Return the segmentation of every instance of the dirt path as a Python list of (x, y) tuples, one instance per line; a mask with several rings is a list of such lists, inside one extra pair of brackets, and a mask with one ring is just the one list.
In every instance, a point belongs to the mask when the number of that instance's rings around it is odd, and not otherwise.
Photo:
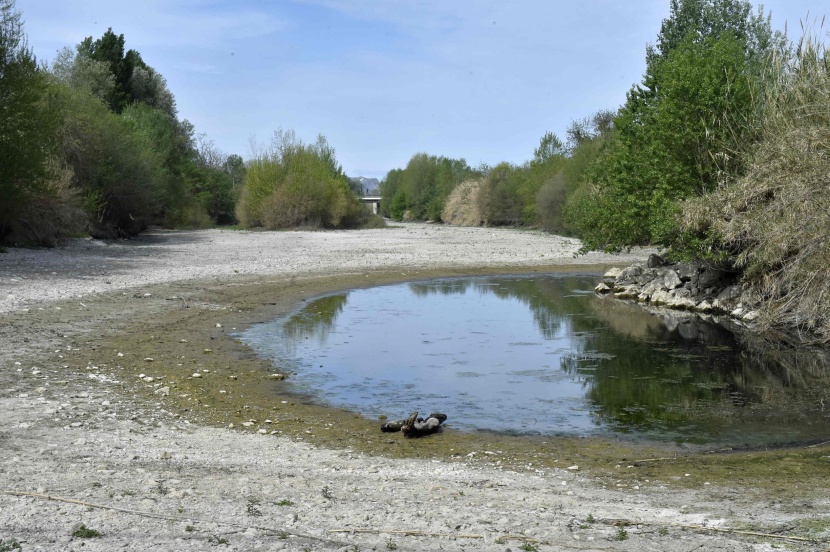
[[(594, 440), (553, 440), (530, 443), (507, 438), (465, 436), (449, 432), (416, 444), (379, 434), (371, 421), (279, 397), (279, 383), (267, 379), (267, 366), (229, 336), (234, 330), (292, 307), (298, 300), (332, 290), (441, 275), (600, 269), (644, 255), (574, 257), (578, 242), (534, 232), (405, 224), (402, 228), (372, 231), (253, 233), (213, 231), (153, 234), (134, 242), (104, 243), (80, 240), (58, 250), (12, 250), (0, 254), (0, 545), (19, 542), (23, 550), (565, 550), (715, 550), (828, 549), (830, 452), (826, 446), (805, 451), (637, 463), (662, 451), (639, 450)], [(706, 530), (699, 527), (750, 531), (824, 540), (821, 544)], [(102, 534), (96, 538), (72, 537), (81, 524)]]

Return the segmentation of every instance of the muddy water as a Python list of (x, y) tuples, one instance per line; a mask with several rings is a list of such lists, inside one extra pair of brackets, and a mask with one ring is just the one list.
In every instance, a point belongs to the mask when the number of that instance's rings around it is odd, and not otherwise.
[(251, 328), (241, 337), (280, 370), (292, 372), (290, 388), (322, 404), (348, 408), (369, 416), (405, 417), (411, 410), (447, 412), (453, 427), (464, 430), (543, 435), (625, 435), (651, 440), (723, 446), (758, 446), (830, 439), (830, 364), (823, 353), (769, 348), (715, 320), (677, 314), (651, 313), (636, 305), (594, 295), (591, 291), (597, 276), (560, 275), (539, 277), (488, 277), (452, 279), (377, 287), (324, 296), (308, 302), (287, 316)]

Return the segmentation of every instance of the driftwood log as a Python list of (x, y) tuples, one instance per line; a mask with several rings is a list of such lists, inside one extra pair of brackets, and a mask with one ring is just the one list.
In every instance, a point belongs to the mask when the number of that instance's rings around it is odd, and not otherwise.
[(419, 437), (431, 434), (440, 431), (441, 425), (447, 418), (446, 414), (438, 413), (431, 413), (425, 418), (418, 418), (418, 411), (411, 414), (406, 420), (397, 420), (384, 423), (381, 427), (381, 431), (386, 432), (402, 432), (405, 437)]

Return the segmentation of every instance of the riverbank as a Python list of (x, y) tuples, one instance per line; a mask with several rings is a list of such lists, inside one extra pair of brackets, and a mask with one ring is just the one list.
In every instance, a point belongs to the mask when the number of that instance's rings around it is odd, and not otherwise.
[[(307, 549), (519, 549), (523, 539), (542, 550), (691, 550), (768, 550), (777, 539), (680, 527), (696, 525), (826, 539), (830, 463), (828, 447), (733, 455), (686, 455), (684, 450), (644, 449), (621, 442), (587, 439), (517, 439), (450, 432), (415, 442), (379, 433), (377, 423), (349, 413), (320, 408), (280, 393), (280, 381), (267, 378), (272, 369), (228, 335), (294, 307), (298, 301), (335, 290), (446, 275), (563, 271), (598, 272), (646, 257), (647, 251), (625, 256), (592, 255), (574, 258), (579, 242), (535, 232), (409, 224), (397, 228), (354, 232), (161, 232), (133, 242), (76, 241), (59, 250), (12, 250), (0, 255), (0, 390), (0, 414), (6, 422), (0, 431), (2, 490), (77, 499), (83, 504), (52, 501), (39, 496), (0, 495), (0, 539), (17, 539), (26, 550), (139, 550), (224, 549), (244, 550)], [(81, 523), (102, 533), (99, 538), (71, 538), (72, 528)], [(795, 548), (811, 549), (799, 541), (779, 541)], [(418, 531), (409, 537), (392, 531)]]

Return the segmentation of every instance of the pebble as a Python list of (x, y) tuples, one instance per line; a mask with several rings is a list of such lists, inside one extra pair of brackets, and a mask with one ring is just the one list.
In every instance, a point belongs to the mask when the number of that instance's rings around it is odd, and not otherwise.
[(202, 378), (202, 374), (197, 372), (196, 372), (192, 374), (193, 379), (194, 378)]

